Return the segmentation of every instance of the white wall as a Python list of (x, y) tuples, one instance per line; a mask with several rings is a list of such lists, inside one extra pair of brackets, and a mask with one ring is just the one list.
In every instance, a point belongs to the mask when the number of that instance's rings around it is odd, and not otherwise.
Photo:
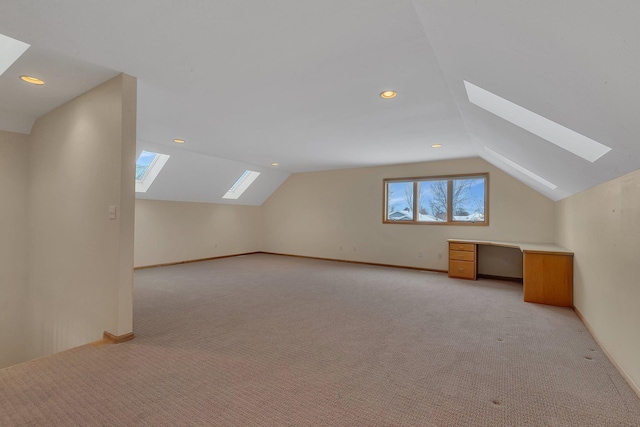
[(25, 314), (26, 308), (27, 278), (27, 220), (28, 158), (29, 148), (27, 135), (0, 131), (0, 369), (25, 360), (27, 343), (25, 326), (27, 319)]
[[(136, 83), (132, 76), (120, 75), (37, 119), (29, 139), (28, 243), (29, 275), (28, 313), (30, 322), (28, 358), (38, 357), (100, 339), (105, 330), (119, 336), (132, 331), (132, 293)], [(118, 219), (109, 219), (108, 208), (112, 205), (118, 208)]]
[(229, 205), (217, 204), (144, 200), (137, 199), (136, 203), (135, 246), (135, 266), (139, 267), (260, 251), (262, 247), (262, 225), (261, 208), (257, 206)]
[(640, 280), (635, 267), (640, 253), (640, 170), (557, 202), (557, 243), (574, 251), (574, 305), (582, 314), (601, 343), (634, 383), (636, 390), (640, 392), (640, 300)]
[[(413, 164), (294, 174), (262, 205), (265, 224), (264, 250), (271, 252), (444, 270), (448, 269), (447, 238), (465, 238), (547, 242), (554, 242), (554, 202), (516, 180), (479, 158), (419, 163)], [(490, 173), (490, 226), (383, 224), (383, 179), (483, 172)]]

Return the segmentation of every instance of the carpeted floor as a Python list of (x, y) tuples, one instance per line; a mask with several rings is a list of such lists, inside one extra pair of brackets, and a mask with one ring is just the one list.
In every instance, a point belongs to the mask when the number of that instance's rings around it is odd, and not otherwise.
[(443, 274), (260, 254), (135, 272), (135, 340), (118, 345), (86, 346), (0, 370), (0, 426), (390, 426), (640, 426), (640, 401), (607, 359), (571, 309), (523, 303), (521, 285), (490, 280), (468, 281), (449, 279)]

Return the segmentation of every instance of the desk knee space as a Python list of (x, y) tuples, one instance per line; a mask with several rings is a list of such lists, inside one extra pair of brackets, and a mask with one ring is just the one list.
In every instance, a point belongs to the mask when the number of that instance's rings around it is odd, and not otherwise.
[(512, 242), (478, 241), (454, 239), (449, 239), (449, 277), (476, 280), (477, 276), (478, 250), (478, 244), (519, 248), (523, 253), (523, 281), (524, 301), (543, 304), (566, 307), (573, 307), (573, 253), (565, 248), (550, 244), (544, 244)]

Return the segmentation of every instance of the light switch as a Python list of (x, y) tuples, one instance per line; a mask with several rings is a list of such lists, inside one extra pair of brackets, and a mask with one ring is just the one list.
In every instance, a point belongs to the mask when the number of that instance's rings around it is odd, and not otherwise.
[(113, 206), (109, 206), (109, 219), (116, 219), (116, 206), (112, 205)]

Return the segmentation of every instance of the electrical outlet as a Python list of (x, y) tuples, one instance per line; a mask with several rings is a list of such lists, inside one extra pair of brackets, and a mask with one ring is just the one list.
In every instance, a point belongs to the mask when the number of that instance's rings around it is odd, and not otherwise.
[(438, 255), (438, 259), (442, 259), (443, 255), (444, 254), (440, 253)]
[(503, 262), (505, 263), (509, 263), (509, 258), (505, 258), (507, 257), (503, 258)]
[(343, 246), (340, 246), (339, 249), (341, 251), (343, 251)]
[(356, 252), (356, 248), (355, 245), (353, 248), (353, 252)]
[(422, 258), (423, 256), (423, 252), (419, 252), (418, 255), (419, 258)]

